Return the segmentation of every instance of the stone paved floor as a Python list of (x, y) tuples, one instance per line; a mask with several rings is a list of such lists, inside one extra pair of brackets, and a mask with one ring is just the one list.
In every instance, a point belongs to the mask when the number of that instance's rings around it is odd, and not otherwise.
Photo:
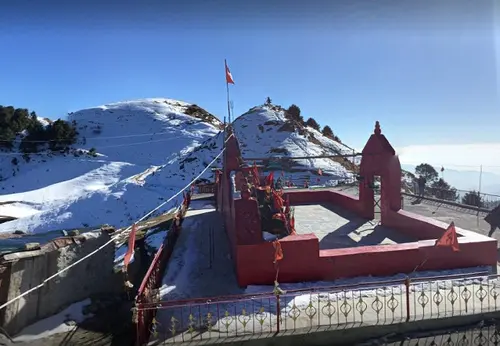
[(318, 238), (320, 242), (320, 249), (331, 249), (375, 245), (397, 244), (416, 241), (414, 239), (389, 228), (378, 225), (378, 220), (366, 220), (335, 206), (326, 204), (305, 204), (294, 206), (295, 210), (296, 230), (298, 234), (303, 234), (314, 233)]
[[(465, 208), (447, 205), (427, 200), (418, 200), (412, 197), (404, 196), (403, 205), (403, 209), (410, 212), (435, 219), (446, 223), (454, 221), (457, 226), (461, 228), (477, 232), (484, 235), (488, 234), (490, 227), (484, 220), (486, 214), (482, 213), (477, 214), (475, 211)], [(356, 196), (358, 195), (357, 191), (357, 187), (344, 187), (333, 189)], [(500, 232), (497, 231), (493, 236), (500, 241)]]

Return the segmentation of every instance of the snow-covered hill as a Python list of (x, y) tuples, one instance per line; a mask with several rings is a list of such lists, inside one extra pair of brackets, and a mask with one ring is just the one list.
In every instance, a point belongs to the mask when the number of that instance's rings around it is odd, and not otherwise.
[[(170, 196), (164, 193), (174, 190), (177, 186), (171, 176), (163, 182), (161, 192), (144, 187), (144, 181), (164, 165), (176, 160), (219, 132), (220, 121), (209, 117), (205, 119), (199, 115), (189, 116), (184, 113), (190, 105), (183, 102), (165, 99), (148, 99), (138, 101), (122, 102), (80, 111), (70, 114), (69, 121), (76, 121), (80, 135), (79, 141), (74, 147), (80, 149), (64, 154), (31, 154), (28, 163), (20, 154), (0, 153), (0, 173), (4, 179), (0, 183), (0, 216), (15, 216), (18, 220), (0, 224), (0, 232), (11, 232), (17, 230), (28, 232), (41, 232), (49, 230), (98, 226), (106, 223), (118, 226), (128, 225)], [(95, 147), (95, 157), (86, 152)], [(17, 165), (11, 161), (17, 158)]]
[[(219, 120), (200, 108), (183, 102), (166, 99), (148, 99), (136, 101), (122, 102), (71, 113), (68, 120), (76, 122), (80, 136), (74, 150), (68, 153), (30, 155), (30, 162), (25, 161), (20, 154), (4, 153), (0, 158), (0, 174), (5, 178), (0, 183), (0, 216), (15, 216), (17, 220), (0, 224), (0, 232), (11, 232), (18, 230), (29, 232), (42, 232), (52, 230), (88, 227), (110, 224), (117, 227), (127, 226), (170, 197), (199, 174), (222, 149), (223, 139)], [(235, 120), (233, 127), (242, 150), (243, 157), (296, 156), (351, 154), (351, 150), (324, 136), (314, 129), (295, 125), (285, 118), (283, 109), (273, 106), (260, 106), (252, 109)], [(348, 170), (350, 162), (337, 162), (332, 159), (307, 159), (287, 162), (287, 173), (293, 178), (302, 177), (307, 174), (316, 176), (323, 183), (330, 183), (353, 176)], [(211, 180), (213, 175), (209, 169), (202, 177)], [(319, 168), (325, 173), (320, 177), (316, 175)], [(162, 210), (170, 209), (180, 198)], [(17, 165), (10, 162), (17, 157)]]
[[(246, 113), (237, 118), (232, 124), (235, 135), (239, 142), (243, 157), (248, 159), (257, 158), (280, 157), (279, 163), (285, 172), (287, 178), (289, 177), (293, 180), (301, 180), (310, 178), (313, 183), (319, 179), (320, 184), (334, 184), (339, 180), (352, 179), (354, 169), (350, 159), (331, 158), (317, 159), (301, 159), (295, 160), (291, 158), (324, 155), (348, 155), (353, 153), (352, 149), (324, 136), (313, 128), (300, 126), (286, 119), (284, 112), (280, 107), (272, 106), (259, 106), (251, 109)], [(180, 161), (180, 168), (189, 171), (195, 171), (201, 161), (208, 162), (222, 149), (222, 135), (218, 135), (204, 143)], [(155, 179), (160, 179), (168, 171), (163, 171)], [(318, 169), (322, 170), (323, 176), (318, 176)], [(253, 160), (247, 162), (247, 164), (253, 164)], [(290, 158), (288, 161), (280, 158)]]

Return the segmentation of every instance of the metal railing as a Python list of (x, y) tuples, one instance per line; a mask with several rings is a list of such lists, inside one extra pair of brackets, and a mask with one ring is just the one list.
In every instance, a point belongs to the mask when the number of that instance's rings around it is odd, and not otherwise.
[(146, 343), (150, 336), (150, 327), (155, 319), (157, 309), (141, 309), (146, 304), (152, 304), (160, 300), (158, 288), (159, 288), (163, 277), (166, 266), (169, 260), (176, 242), (179, 235), (184, 217), (190, 205), (191, 199), (191, 194), (189, 191), (184, 197), (182, 204), (177, 208), (175, 217), (160, 247), (157, 251), (147, 272), (142, 281), (137, 293), (133, 310), (133, 322), (135, 326), (136, 345), (142, 345)]
[[(447, 201), (466, 205), (490, 210), (500, 205), (500, 195), (481, 193), (476, 191), (458, 190), (457, 189), (451, 190), (430, 187), (426, 187), (423, 196), (439, 199)], [(418, 195), (418, 189), (412, 186), (409, 191), (414, 195)]]
[(289, 291), (276, 295), (272, 293), (182, 301), (159, 302), (158, 304), (144, 305), (142, 309), (158, 309), (158, 313), (151, 327), (152, 337), (163, 344), (202, 341), (209, 343), (239, 337), (265, 337), (290, 332), (299, 333), (308, 333), (320, 327), (337, 328), (351, 328), (373, 325), (384, 325), (455, 316), (471, 315), (500, 310), (500, 281), (497, 276), (487, 276), (487, 273), (478, 273), (467, 276), (459, 275), (414, 279), (383, 281), (346, 286), (328, 287)]

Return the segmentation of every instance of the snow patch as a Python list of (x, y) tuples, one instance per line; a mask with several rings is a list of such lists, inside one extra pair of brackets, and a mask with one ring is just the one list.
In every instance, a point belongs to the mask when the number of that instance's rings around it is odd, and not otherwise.
[(23, 329), (17, 336), (12, 339), (16, 342), (22, 342), (31, 341), (39, 339), (43, 339), (55, 334), (70, 332), (76, 328), (76, 324), (80, 323), (85, 319), (91, 317), (91, 315), (84, 315), (83, 311), (84, 307), (91, 304), (90, 298), (82, 301), (73, 304), (59, 313), (50, 317), (39, 321)]

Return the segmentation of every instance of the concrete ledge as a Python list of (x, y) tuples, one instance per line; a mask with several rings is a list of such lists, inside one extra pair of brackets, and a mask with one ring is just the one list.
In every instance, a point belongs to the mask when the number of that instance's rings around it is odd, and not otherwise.
[[(357, 343), (364, 342), (374, 339), (380, 339), (389, 336), (394, 337), (399, 335), (403, 336), (409, 334), (426, 332), (430, 333), (437, 331), (475, 325), (482, 321), (500, 318), (500, 312), (492, 312), (483, 314), (424, 320), (409, 322), (402, 321), (389, 325), (361, 325), (355, 326), (347, 324), (343, 326), (335, 327), (324, 327), (304, 328), (282, 333), (273, 333), (258, 335), (252, 335), (228, 339), (209, 339), (197, 342), (191, 341), (179, 344), (201, 345), (214, 344), (256, 346), (297, 346), (312, 345), (317, 346), (326, 345), (342, 345), (351, 346)], [(159, 345), (162, 343), (153, 343), (153, 345)]]

